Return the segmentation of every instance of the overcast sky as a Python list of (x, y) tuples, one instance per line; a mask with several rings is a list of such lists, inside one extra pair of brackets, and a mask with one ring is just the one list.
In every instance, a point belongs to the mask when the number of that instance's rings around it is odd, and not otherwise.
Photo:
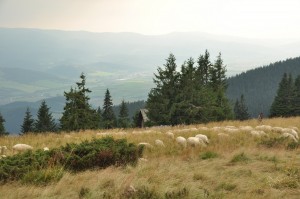
[(229, 35), (249, 38), (272, 39), (300, 40), (300, 0), (0, 0), (0, 27), (16, 27), (69, 30), (83, 30), (97, 32), (135, 32), (150, 35), (165, 34), (171, 32), (179, 32), (195, 31), (223, 35)]

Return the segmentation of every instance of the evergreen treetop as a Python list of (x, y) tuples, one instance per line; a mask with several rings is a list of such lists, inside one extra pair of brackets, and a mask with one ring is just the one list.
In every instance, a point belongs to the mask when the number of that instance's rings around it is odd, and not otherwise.
[(111, 96), (109, 91), (107, 88), (105, 95), (102, 112), (102, 115), (104, 128), (106, 128), (108, 129), (116, 127), (116, 118), (112, 108), (113, 105)]
[(0, 112), (0, 136), (3, 136), (8, 135), (8, 134), (5, 129), (4, 124), (5, 120)]
[(32, 117), (29, 107), (27, 107), (25, 114), (24, 121), (23, 119), (23, 124), (21, 126), (21, 134), (25, 134), (30, 132), (34, 132), (34, 119)]
[(50, 109), (47, 105), (44, 99), (41, 103), (40, 107), (37, 114), (37, 119), (35, 123), (35, 132), (39, 132), (37, 133), (44, 132), (55, 132), (56, 130), (56, 124), (54, 119), (53, 118), (52, 113), (50, 113)]

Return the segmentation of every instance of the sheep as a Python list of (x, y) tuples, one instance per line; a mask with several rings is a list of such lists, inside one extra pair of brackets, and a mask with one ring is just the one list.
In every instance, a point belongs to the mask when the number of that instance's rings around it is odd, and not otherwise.
[(272, 129), (272, 127), (268, 125), (262, 125), (254, 127), (258, 130), (267, 131), (271, 131)]
[(202, 140), (204, 143), (208, 144), (209, 142), (209, 141), (206, 135), (200, 134), (198, 134), (194, 137), (198, 137), (197, 138)]
[(235, 133), (239, 132), (239, 129), (234, 128), (230, 128), (226, 127), (225, 126), (224, 131), (230, 133)]
[(297, 143), (299, 141), (294, 137), (295, 136), (289, 133), (285, 132), (286, 133), (283, 133), (281, 137), (293, 139), (292, 140)]
[(252, 130), (250, 133), (251, 135), (260, 137), (261, 136), (266, 136), (267, 135), (264, 131)]
[(298, 141), (299, 139), (298, 134), (296, 130), (288, 128), (284, 128), (282, 131), (283, 133), (287, 133), (292, 134)]
[(162, 147), (165, 147), (164, 143), (162, 143), (164, 142), (158, 139), (156, 140), (155, 141), (155, 145)]
[(146, 149), (147, 148), (151, 149), (154, 147), (152, 145), (146, 142), (142, 142), (137, 145), (139, 146), (144, 145)]
[(206, 127), (200, 127), (197, 129), (207, 131), (210, 129)]
[(49, 151), (49, 148), (48, 147), (44, 147), (43, 150), (45, 151)]
[(168, 131), (167, 133), (166, 131), (166, 134), (169, 138), (174, 139), (174, 134), (172, 132)]
[(206, 145), (202, 139), (197, 137), (190, 137), (187, 139), (187, 143), (191, 146), (194, 147), (198, 146), (202, 146), (205, 147)]
[(281, 133), (283, 130), (283, 128), (281, 127), (273, 127), (272, 130), (273, 131)]
[(25, 144), (17, 144), (12, 147), (13, 151), (14, 154), (14, 151), (21, 152), (28, 150), (32, 150), (34, 148), (32, 146)]
[(180, 136), (176, 138), (176, 142), (180, 145), (185, 148), (187, 146), (187, 142), (185, 138)]
[(288, 127), (296, 131), (297, 132), (299, 132), (299, 129), (296, 127), (290, 126), (292, 127)]
[(241, 131), (245, 131), (249, 132), (254, 129), (250, 126), (241, 126), (239, 128)]

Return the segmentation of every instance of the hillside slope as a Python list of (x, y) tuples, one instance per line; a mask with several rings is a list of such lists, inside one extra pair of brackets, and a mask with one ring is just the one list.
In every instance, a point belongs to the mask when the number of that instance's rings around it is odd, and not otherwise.
[(284, 73), (291, 73), (295, 79), (295, 77), (300, 74), (300, 57), (289, 59), (283, 61), (276, 62), (266, 66), (261, 67), (251, 70), (247, 71), (235, 76), (228, 79), (228, 85), (227, 95), (233, 102), (243, 94), (244, 94), (248, 108), (249, 112), (252, 117), (256, 117), (262, 111), (266, 117), (269, 113), (269, 110), (277, 91), (279, 83), (281, 80)]

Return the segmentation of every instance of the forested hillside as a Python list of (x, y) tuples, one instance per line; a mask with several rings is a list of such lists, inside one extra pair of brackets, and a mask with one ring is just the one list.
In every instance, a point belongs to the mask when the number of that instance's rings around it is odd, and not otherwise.
[(300, 57), (284, 60), (282, 61), (276, 62), (266, 66), (261, 67), (251, 70), (247, 71), (235, 76), (228, 79), (228, 84), (227, 95), (229, 99), (233, 102), (243, 94), (245, 98), (248, 109), (252, 117), (256, 117), (261, 112), (263, 112), (265, 116), (268, 116), (269, 114), (270, 107), (274, 99), (280, 81), (284, 73), (291, 73), (294, 79), (300, 72)]

